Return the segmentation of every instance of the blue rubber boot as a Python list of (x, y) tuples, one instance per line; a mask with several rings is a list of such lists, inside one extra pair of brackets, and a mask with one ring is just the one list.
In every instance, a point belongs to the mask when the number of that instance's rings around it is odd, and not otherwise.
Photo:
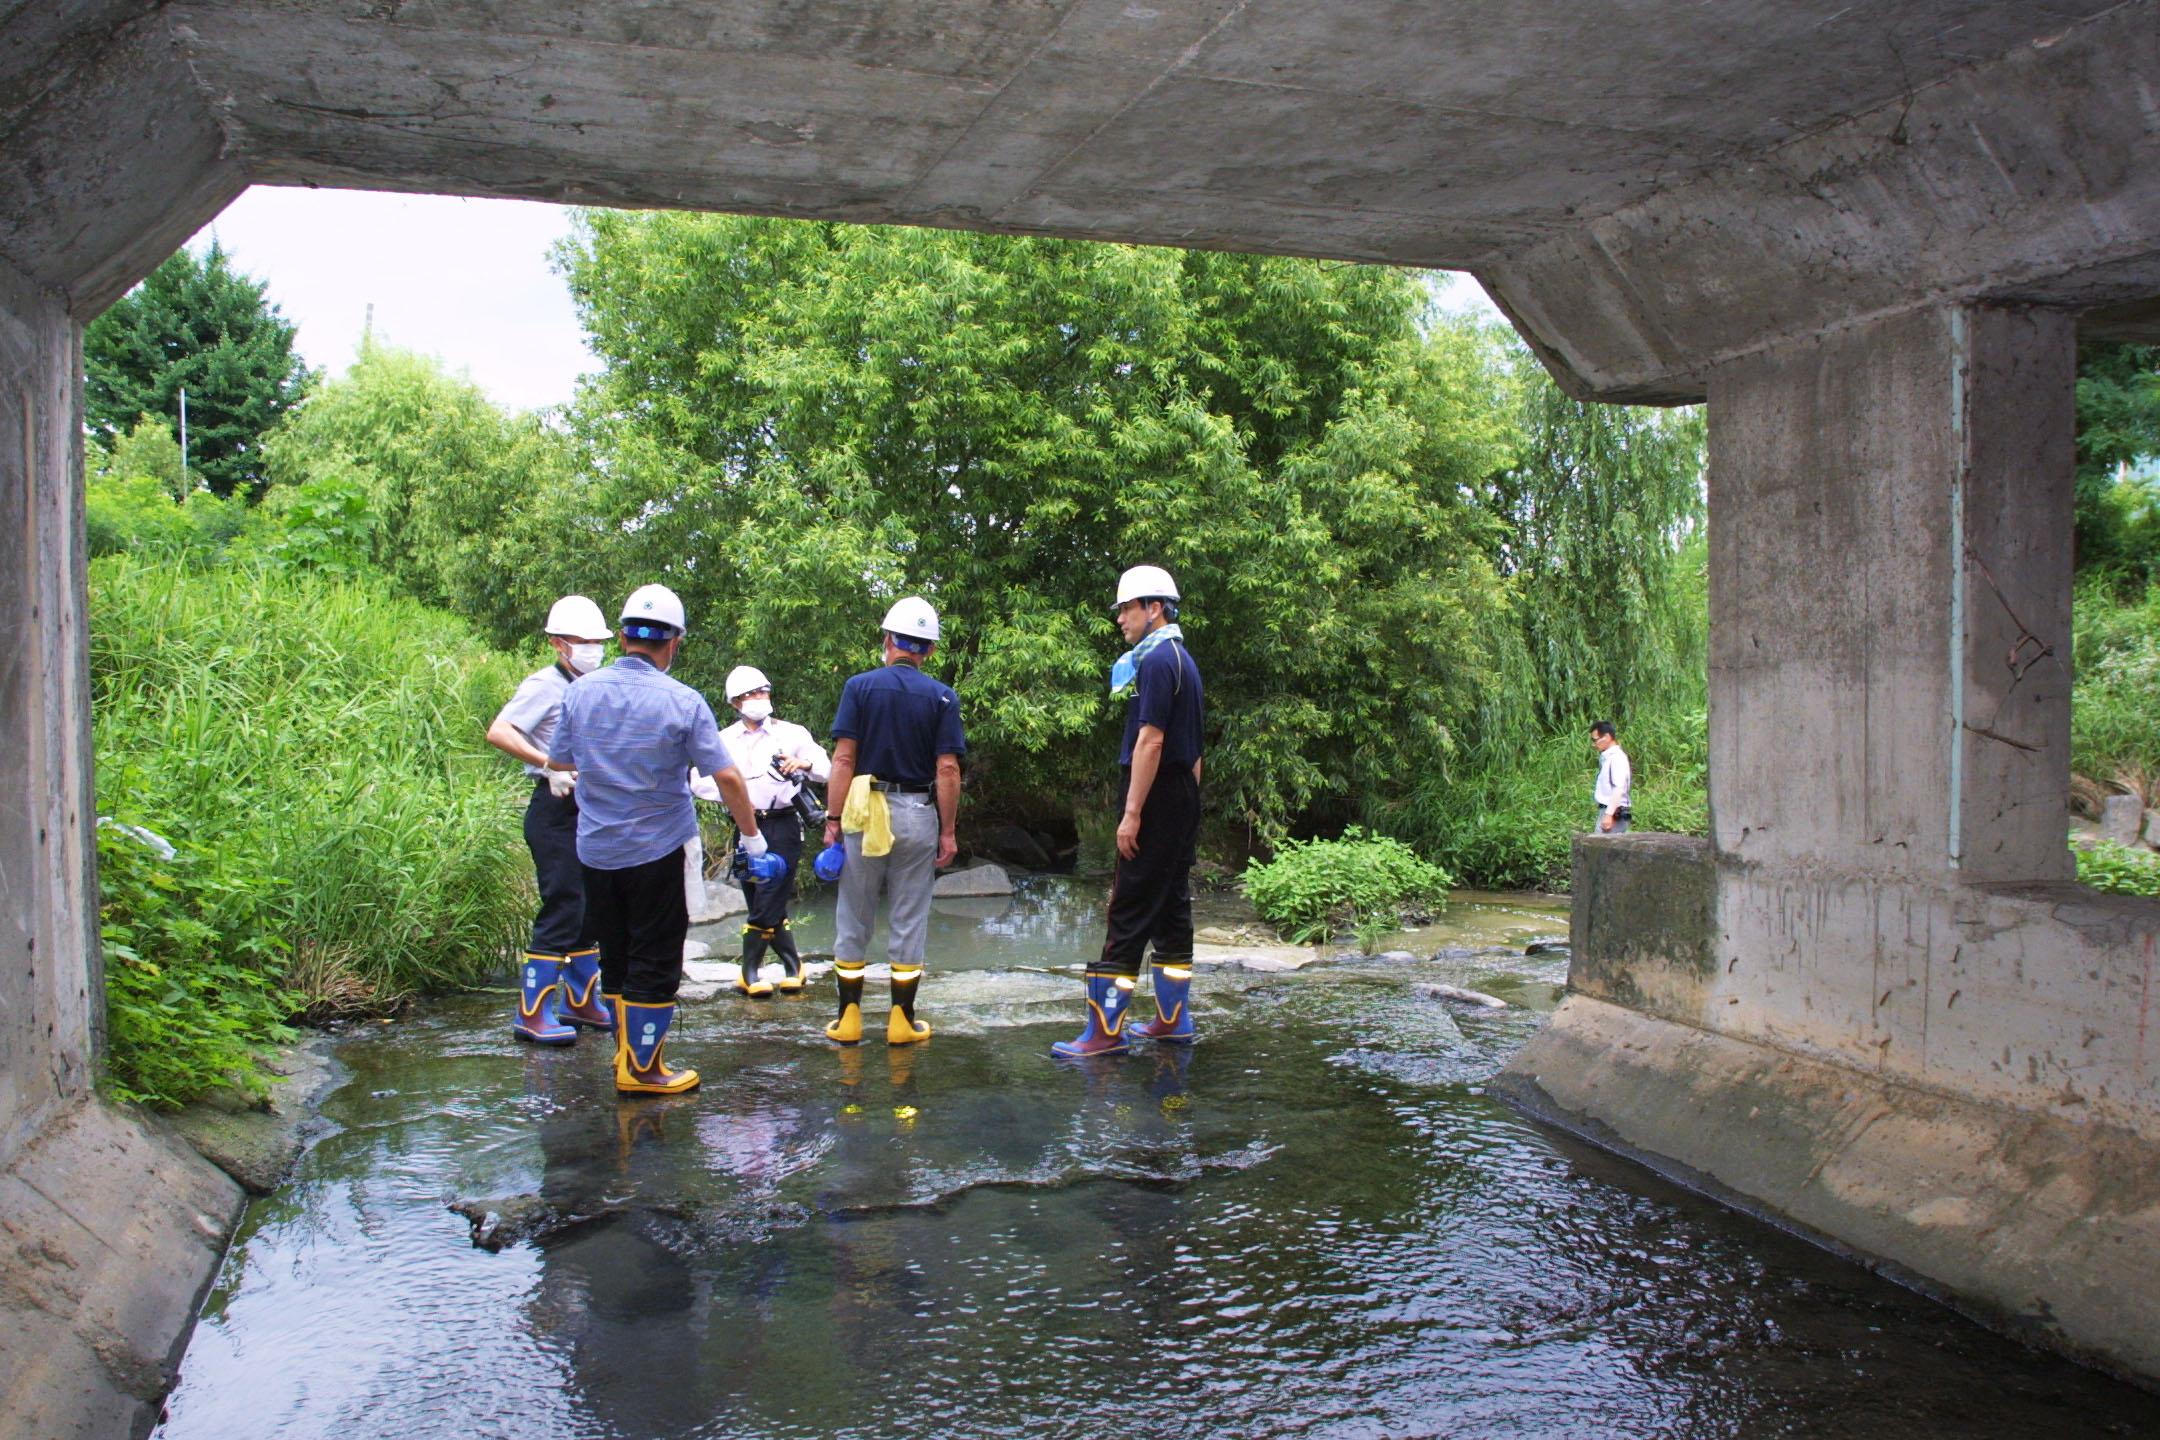
[(1130, 1033), (1137, 1038), (1173, 1043), (1191, 1044), (1196, 1036), (1189, 1003), (1193, 969), (1188, 963), (1159, 963), (1153, 967), (1153, 991), (1156, 1019), (1133, 1024)]
[(572, 952), (565, 959), (561, 993), (560, 1018), (572, 1025), (592, 1029), (614, 1031), (616, 1021), (612, 1005), (601, 994), (599, 988), (601, 974), (598, 949), (594, 947)]
[(1054, 1055), (1063, 1058), (1082, 1058), (1123, 1053), (1129, 1048), (1124, 1035), (1126, 1012), (1135, 983), (1133, 977), (1106, 972), (1088, 971), (1086, 977), (1088, 1016), (1086, 1027), (1075, 1040), (1055, 1043), (1051, 1048)]
[(616, 1088), (622, 1094), (674, 1094), (696, 1088), (700, 1082), (696, 1070), (670, 1070), (663, 1061), (663, 1044), (676, 1008), (673, 1003), (651, 1004), (621, 1001), (622, 1039), (616, 1058)]
[(566, 957), (527, 951), (521, 963), (521, 984), (517, 1018), (513, 1026), (514, 1037), (536, 1044), (556, 1046), (573, 1044), (578, 1036), (576, 1030), (563, 1023), (558, 1010)]

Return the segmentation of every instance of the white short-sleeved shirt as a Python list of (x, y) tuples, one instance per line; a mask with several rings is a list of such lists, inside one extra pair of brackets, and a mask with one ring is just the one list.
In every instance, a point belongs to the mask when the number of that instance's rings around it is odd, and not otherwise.
[[(524, 734), (539, 751), (546, 752), (558, 724), (563, 699), (574, 679), (558, 663), (544, 668), (526, 677), (496, 717), (497, 722), (507, 722)], [(522, 767), (528, 776), (539, 777), (546, 775), (545, 767), (526, 764)]]
[(1631, 807), (1632, 771), (1629, 759), (1622, 748), (1616, 743), (1602, 752), (1598, 776), (1594, 789), (1594, 802), (1601, 812), (1609, 812)]
[(801, 785), (801, 780), (777, 780), (771, 769), (776, 757), (784, 756), (810, 763), (810, 777), (821, 782), (830, 777), (829, 755), (804, 726), (769, 716), (754, 733), (740, 720), (721, 731), (721, 739), (747, 781), (752, 808), (761, 811), (777, 810), (791, 804)]

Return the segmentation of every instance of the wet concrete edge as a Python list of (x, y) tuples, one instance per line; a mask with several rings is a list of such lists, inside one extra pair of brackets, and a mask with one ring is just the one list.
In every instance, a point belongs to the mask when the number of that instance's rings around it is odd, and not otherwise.
[(2025, 1346), (2059, 1356), (2140, 1389), (2160, 1394), (2160, 1380), (2126, 1367), (2104, 1352), (2083, 1346), (2032, 1318), (1956, 1291), (1899, 1262), (1855, 1246), (1791, 1216), (1770, 1203), (1736, 1189), (1694, 1166), (1629, 1142), (1604, 1121), (1563, 1106), (1532, 1077), (1507, 1068), (1487, 1082), (1486, 1091), (1534, 1123), (1639, 1166), (1673, 1185), (1798, 1239), (1940, 1305), (1964, 1319)]

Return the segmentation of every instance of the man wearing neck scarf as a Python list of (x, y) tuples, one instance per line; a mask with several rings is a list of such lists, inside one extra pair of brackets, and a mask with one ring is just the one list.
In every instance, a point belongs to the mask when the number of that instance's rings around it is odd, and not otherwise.
[[(1130, 649), (1111, 668), (1110, 691), (1127, 706), (1121, 754), (1120, 819), (1116, 834), (1118, 856), (1108, 908), (1108, 936), (1100, 959), (1086, 974), (1088, 1010), (1085, 1027), (1076, 1039), (1052, 1045), (1055, 1055), (1072, 1058), (1118, 1053), (1128, 1049), (1128, 1036), (1185, 1044), (1195, 1037), (1189, 1003), (1194, 939), (1189, 883), (1198, 835), (1204, 705), (1200, 672), (1185, 648), (1177, 619), (1180, 596), (1173, 578), (1161, 567), (1142, 565), (1125, 571), (1116, 590), (1115, 620)], [(1155, 1018), (1127, 1028), (1126, 1021), (1142, 958), (1153, 945)]]

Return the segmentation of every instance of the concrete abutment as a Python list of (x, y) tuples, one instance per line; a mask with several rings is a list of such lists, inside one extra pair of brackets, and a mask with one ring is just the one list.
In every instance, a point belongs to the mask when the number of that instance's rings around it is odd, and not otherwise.
[(1751, 356), (1711, 378), (1711, 837), (1630, 836), (1577, 842), (1578, 933), (1568, 999), (1501, 1082), (1528, 1108), (1858, 1255), (2004, 1328), (2130, 1375), (2160, 1377), (2160, 1103), (2150, 1017), (2160, 905), (2076, 886), (2067, 847), (2074, 327), (2062, 313), (2005, 307), (1953, 307), (1901, 315)]

